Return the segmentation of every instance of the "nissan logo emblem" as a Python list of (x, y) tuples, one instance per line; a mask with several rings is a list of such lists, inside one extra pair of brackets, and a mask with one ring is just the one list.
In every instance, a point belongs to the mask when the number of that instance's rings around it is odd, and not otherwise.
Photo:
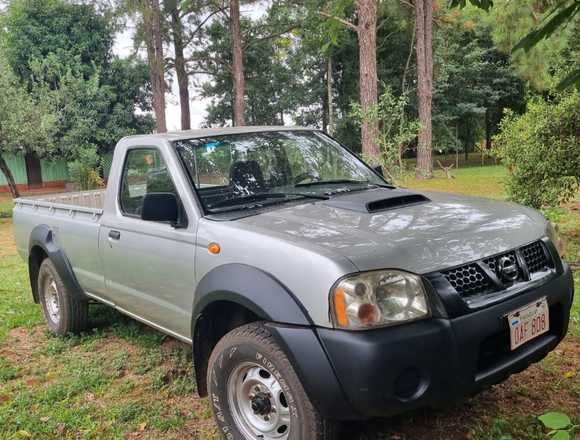
[(507, 281), (515, 281), (517, 278), (519, 273), (517, 264), (510, 258), (506, 256), (500, 258), (498, 264), (498, 268), (499, 274), (502, 280)]

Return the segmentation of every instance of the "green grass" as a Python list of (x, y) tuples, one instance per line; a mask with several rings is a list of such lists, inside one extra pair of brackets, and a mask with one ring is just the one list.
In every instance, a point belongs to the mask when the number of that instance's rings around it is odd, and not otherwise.
[(402, 182), (402, 186), (417, 189), (435, 191), (448, 192), (499, 199), (505, 198), (503, 186), (503, 182), (507, 175), (505, 168), (501, 166), (489, 166), (485, 167), (461, 168), (458, 170), (453, 170), (452, 174), (455, 178), (451, 179), (447, 178), (442, 171), (435, 170), (433, 179), (425, 180), (417, 180), (413, 178), (407, 178)]
[[(0, 358), (0, 438), (16, 438), (30, 436), (36, 438), (124, 438), (132, 433), (144, 431), (153, 438), (179, 438), (186, 424), (198, 419), (211, 428), (210, 415), (203, 402), (198, 403), (199, 415), (191, 403), (194, 398), (195, 384), (189, 348), (173, 341), (167, 348), (167, 338), (98, 305), (92, 312), (92, 319), (102, 327), (80, 336), (60, 337), (51, 336), (41, 325), (33, 329), (10, 326), (19, 331), (16, 336), (7, 328), (8, 337), (18, 339), (7, 347), (13, 351), (11, 355)], [(27, 362), (19, 363), (15, 354), (26, 356)], [(139, 366), (145, 362), (148, 366), (138, 374)], [(28, 306), (35, 311), (39, 321), (38, 307)]]
[(0, 218), (9, 218), (12, 216), (12, 212), (13, 204), (12, 200), (8, 198), (1, 195), (0, 196)]
[[(96, 439), (150, 438), (157, 439), (186, 438), (217, 439), (207, 401), (196, 398), (190, 348), (102, 306), (91, 306), (91, 319), (95, 329), (80, 336), (54, 337), (47, 332), (38, 306), (32, 303), (26, 266), (11, 248), (6, 247), (11, 235), (8, 219), (0, 223), (0, 263), (0, 439), (38, 438), (43, 439), (79, 438)], [(511, 378), (505, 383), (453, 408), (442, 410), (423, 410), (391, 419), (348, 425), (342, 439), (398, 439), (544, 440), (549, 437), (535, 417), (548, 410), (561, 410), (570, 414), (576, 423), (580, 421), (580, 302), (576, 300), (573, 307), (570, 334), (562, 345), (542, 362)], [(406, 180), (406, 185), (412, 188), (462, 193), (504, 199), (502, 182), (506, 174), (501, 166), (463, 168), (454, 172), (455, 179), (447, 179), (436, 171), (436, 178), (428, 181)], [(565, 208), (547, 210), (546, 215), (558, 224), (562, 233), (568, 240), (568, 260), (580, 263), (580, 212)], [(11, 210), (11, 204), (0, 198), (0, 213)], [(580, 273), (575, 275), (576, 290), (580, 292)]]
[(31, 305), (31, 295), (29, 285), (27, 268), (19, 257), (15, 256), (0, 257), (0, 344), (4, 341), (9, 330), (19, 327), (30, 328), (43, 322), (39, 308)]

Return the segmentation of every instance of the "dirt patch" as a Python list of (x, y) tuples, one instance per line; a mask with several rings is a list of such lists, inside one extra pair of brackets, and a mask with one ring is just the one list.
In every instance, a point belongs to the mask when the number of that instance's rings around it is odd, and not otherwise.
[(180, 399), (174, 403), (178, 405), (183, 405), (191, 410), (192, 415), (184, 427), (168, 436), (167, 439), (179, 440), (187, 438), (190, 439), (200, 439), (217, 438), (217, 432), (208, 400), (199, 398), (192, 397), (188, 398)]
[(30, 360), (35, 349), (44, 338), (42, 332), (39, 328), (32, 330), (21, 328), (14, 328), (8, 333), (8, 337), (6, 341), (0, 349), (0, 357), (4, 357), (13, 363), (18, 365)]
[(161, 343), (161, 347), (165, 352), (169, 352), (173, 350), (189, 350), (190, 346), (187, 344), (176, 339), (171, 338), (167, 338)]
[(16, 246), (14, 239), (12, 223), (11, 219), (0, 219), (0, 258), (3, 257), (16, 255), (17, 251)]

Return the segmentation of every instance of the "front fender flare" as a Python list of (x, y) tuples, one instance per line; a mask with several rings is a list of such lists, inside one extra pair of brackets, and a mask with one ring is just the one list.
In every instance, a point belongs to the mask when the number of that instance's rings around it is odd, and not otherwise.
[(38, 225), (32, 230), (29, 241), (29, 258), (28, 256), (30, 282), (35, 301), (38, 301), (37, 276), (40, 264), (34, 261), (34, 248), (39, 247), (53, 263), (63, 283), (69, 292), (81, 299), (85, 300), (86, 297), (74, 273), (69, 260), (61, 246), (55, 241), (53, 232), (49, 226), (45, 225)]
[(252, 266), (242, 264), (232, 263), (216, 267), (206, 274), (199, 283), (196, 290), (193, 315), (192, 331), (196, 328), (194, 323), (208, 305), (216, 301), (227, 301), (236, 303), (248, 309), (263, 320), (286, 324), (305, 325), (313, 325), (311, 318), (303, 306), (290, 290), (272, 275)]
[(236, 325), (236, 316), (221, 317), (224, 321), (218, 330), (213, 330), (213, 324), (211, 313), (204, 313), (212, 304), (227, 303), (233, 303), (250, 312), (260, 320), (291, 325), (312, 326), (312, 321), (308, 313), (288, 288), (273, 276), (259, 269), (249, 265), (232, 263), (216, 267), (206, 274), (199, 283), (196, 290), (192, 316), (191, 331), (193, 346), (193, 355), (199, 394), (203, 397), (207, 392), (205, 377), (208, 358), (219, 338)]

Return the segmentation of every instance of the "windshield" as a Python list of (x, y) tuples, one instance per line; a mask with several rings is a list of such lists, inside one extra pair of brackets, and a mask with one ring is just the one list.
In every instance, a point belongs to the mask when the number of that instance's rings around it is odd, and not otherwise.
[(176, 141), (175, 145), (207, 212), (212, 213), (255, 208), (305, 199), (325, 199), (338, 193), (356, 191), (387, 185), (383, 180), (351, 153), (330, 138), (317, 131), (279, 131), (217, 136)]

